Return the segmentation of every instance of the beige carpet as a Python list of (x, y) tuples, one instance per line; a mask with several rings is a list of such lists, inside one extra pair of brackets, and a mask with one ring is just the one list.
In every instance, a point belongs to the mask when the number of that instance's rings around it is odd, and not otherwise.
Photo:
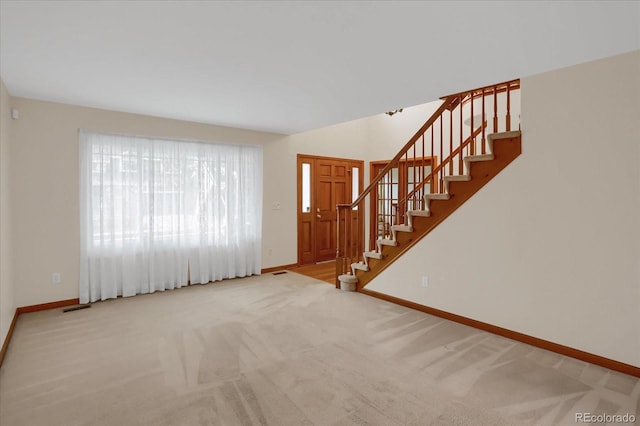
[(640, 381), (636, 378), (551, 353), (359, 294), (342, 292), (325, 283), (290, 272), (282, 275), (266, 275), (93, 304), (90, 309), (67, 313), (57, 310), (21, 315), (0, 373), (0, 426), (251, 425), (574, 425), (576, 413), (611, 414), (639, 413)]

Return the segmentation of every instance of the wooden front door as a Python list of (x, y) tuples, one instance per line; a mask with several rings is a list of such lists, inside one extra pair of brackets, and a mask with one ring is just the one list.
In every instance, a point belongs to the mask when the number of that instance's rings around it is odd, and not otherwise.
[(363, 161), (302, 155), (298, 155), (298, 264), (304, 264), (315, 263), (335, 259), (337, 246), (337, 204), (352, 203), (354, 193), (358, 193), (362, 190), (363, 180)]

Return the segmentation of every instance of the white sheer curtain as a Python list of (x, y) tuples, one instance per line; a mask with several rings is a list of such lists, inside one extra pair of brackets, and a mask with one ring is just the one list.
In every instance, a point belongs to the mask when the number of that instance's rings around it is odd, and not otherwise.
[(80, 299), (83, 303), (180, 287), (188, 283), (201, 283), (261, 273), (262, 166), (262, 148), (253, 146), (211, 144), (92, 133), (80, 131), (80, 188), (81, 244)]

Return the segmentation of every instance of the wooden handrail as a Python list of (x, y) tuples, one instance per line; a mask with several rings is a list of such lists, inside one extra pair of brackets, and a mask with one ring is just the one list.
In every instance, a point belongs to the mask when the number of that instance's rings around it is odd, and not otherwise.
[[(418, 194), (424, 193), (426, 185), (433, 184), (432, 192), (437, 193), (443, 192), (445, 177), (449, 175), (460, 175), (464, 174), (463, 159), (464, 155), (486, 154), (486, 134), (510, 130), (510, 93), (520, 88), (520, 80), (512, 80), (442, 97), (442, 103), (436, 110), (378, 174), (371, 177), (370, 182), (363, 192), (351, 203), (338, 204), (336, 234), (338, 240), (336, 256), (337, 275), (345, 273), (351, 264), (354, 269), (363, 269), (357, 265), (368, 258), (363, 253), (365, 245), (362, 239), (364, 235), (364, 222), (359, 216), (366, 213), (367, 217), (376, 211), (378, 216), (368, 221), (371, 226), (371, 245), (375, 239), (388, 238), (388, 227), (379, 228), (380, 219), (387, 225), (401, 223), (402, 219), (397, 216), (405, 213), (409, 204), (418, 202)], [(469, 130), (463, 132), (463, 107), (470, 102)], [(505, 100), (497, 95), (506, 92), (506, 113), (500, 112), (500, 120), (498, 114), (498, 103), (504, 104)], [(365, 200), (370, 197), (372, 211), (365, 212)], [(431, 158), (431, 169), (427, 174), (425, 168)], [(432, 160), (437, 157), (441, 159), (446, 155), (445, 159), (436, 164)], [(474, 111), (475, 100), (481, 101), (482, 105), (476, 105), (478, 111)], [(493, 108), (484, 101), (493, 98)], [(403, 161), (407, 162), (406, 171), (399, 164)], [(445, 143), (445, 124), (448, 128), (447, 140)], [(480, 121), (475, 117), (474, 112), (482, 115)], [(398, 171), (395, 177), (392, 171), (395, 167)], [(393, 202), (398, 208), (397, 213), (392, 206)], [(488, 130), (488, 124), (492, 122), (492, 129)], [(476, 129), (477, 121), (482, 122)], [(410, 191), (407, 185), (413, 186)]]
[(518, 90), (520, 87), (520, 79), (513, 79), (515, 80), (508, 81), (471, 90), (464, 91), (456, 93), (451, 95), (440, 97), (441, 100), (445, 100), (447, 98), (451, 96), (458, 97), (464, 95), (470, 96), (472, 92), (475, 98), (476, 95), (481, 95), (484, 90), (485, 95), (491, 95), (495, 92), (496, 93), (500, 93), (505, 92), (509, 87), (509, 90)]
[(441, 105), (414, 135), (400, 150), (392, 160), (379, 173), (359, 196), (359, 197), (350, 204), (343, 204), (337, 205), (344, 207), (349, 206), (354, 207), (359, 203), (372, 191), (382, 178), (395, 164), (418, 140), (435, 122), (450, 105), (456, 102), (456, 98), (473, 93), (480, 93), (484, 90), (486, 94), (500, 93), (506, 91), (507, 88), (515, 90), (520, 87), (520, 80), (518, 79), (497, 84), (491, 85), (467, 91), (460, 92), (439, 98), (445, 100)]
[(423, 181), (420, 182), (403, 200), (398, 203), (400, 205), (406, 204), (408, 200), (424, 187), (426, 183), (430, 183), (433, 179), (433, 177), (439, 173), (444, 167), (458, 155), (460, 154), (463, 149), (481, 133), (483, 128), (486, 128), (487, 124), (486, 119), (481, 126), (480, 126), (457, 148), (444, 160), (439, 163), (431, 172), (428, 176), (425, 177)]
[(350, 204), (340, 204), (337, 206), (351, 206), (352, 209), (354, 207), (359, 203), (372, 191), (387, 172), (393, 168), (405, 154), (426, 131), (440, 116), (447, 108), (448, 104), (452, 102), (452, 97), (450, 95), (437, 110), (396, 155), (378, 174), (367, 187), (359, 196), (359, 197)]

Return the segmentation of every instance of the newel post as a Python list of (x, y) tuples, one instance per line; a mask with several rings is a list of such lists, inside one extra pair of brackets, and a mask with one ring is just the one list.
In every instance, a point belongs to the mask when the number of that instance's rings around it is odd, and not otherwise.
[(351, 253), (352, 249), (349, 242), (352, 241), (351, 231), (352, 217), (352, 210), (351, 205), (339, 204), (337, 206), (336, 243), (337, 247), (336, 254), (336, 287), (345, 290), (354, 291), (357, 279), (349, 274), (351, 262), (353, 261), (352, 257), (353, 253)]

